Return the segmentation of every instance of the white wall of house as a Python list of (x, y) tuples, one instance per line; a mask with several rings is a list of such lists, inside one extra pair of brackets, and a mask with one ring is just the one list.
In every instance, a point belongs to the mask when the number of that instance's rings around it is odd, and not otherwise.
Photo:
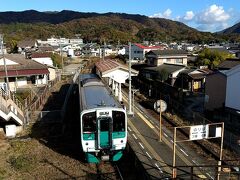
[(186, 65), (187, 67), (187, 56), (183, 56), (179, 55), (181, 56), (162, 56), (159, 58), (158, 58), (157, 62), (157, 66), (158, 66), (164, 63), (173, 64), (182, 65)]
[(230, 69), (228, 73), (227, 71), (227, 82), (226, 93), (226, 97), (225, 106), (240, 111), (240, 77), (240, 65), (237, 65), (239, 66), (235, 66), (231, 71)]
[[(36, 85), (47, 84), (48, 80), (48, 79), (47, 75), (39, 75), (41, 76), (37, 75), (36, 78), (36, 82), (35, 83)], [(39, 77), (42, 76), (43, 76), (43, 78)]]
[(126, 53), (126, 48), (124, 47), (120, 49), (119, 49), (117, 53), (119, 55), (125, 55)]
[(144, 54), (144, 50), (141, 48), (140, 48), (137, 46), (133, 44), (131, 47), (131, 58), (135, 60), (144, 60), (144, 56), (145, 58)]
[(55, 79), (56, 77), (56, 69), (54, 68), (49, 67), (48, 69), (49, 71), (49, 79), (50, 81)]
[(18, 87), (22, 86), (27, 85), (27, 79), (25, 76), (24, 78), (19, 79), (18, 78), (16, 83), (17, 87)]
[(46, 57), (42, 58), (33, 58), (31, 59), (39, 63), (50, 66), (53, 66), (53, 62), (51, 58), (49, 57)]

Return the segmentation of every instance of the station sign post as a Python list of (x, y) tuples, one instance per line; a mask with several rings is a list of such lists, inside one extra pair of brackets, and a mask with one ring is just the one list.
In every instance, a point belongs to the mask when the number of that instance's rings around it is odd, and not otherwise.
[[(184, 126), (178, 127), (174, 127), (173, 146), (173, 161), (172, 178), (175, 179), (177, 178), (176, 158), (176, 143), (179, 142), (183, 142), (197, 140), (208, 139), (221, 138), (220, 152), (218, 164), (217, 163), (218, 170), (217, 174), (216, 179), (219, 180), (220, 176), (222, 161), (223, 148), (224, 130), (224, 122), (220, 123), (215, 123), (202, 125)], [(177, 140), (177, 129), (185, 129), (188, 128), (189, 130), (189, 138), (187, 139), (181, 140)]]

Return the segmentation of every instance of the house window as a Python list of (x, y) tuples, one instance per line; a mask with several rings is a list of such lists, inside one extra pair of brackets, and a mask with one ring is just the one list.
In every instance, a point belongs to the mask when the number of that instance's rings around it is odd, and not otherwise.
[(40, 75), (39, 74), (38, 79), (43, 79), (44, 77), (44, 75)]
[(146, 78), (150, 79), (151, 77), (150, 73), (146, 73)]
[(181, 64), (183, 63), (183, 59), (176, 59), (175, 62)]
[(167, 64), (168, 63), (171, 63), (171, 59), (166, 59)]

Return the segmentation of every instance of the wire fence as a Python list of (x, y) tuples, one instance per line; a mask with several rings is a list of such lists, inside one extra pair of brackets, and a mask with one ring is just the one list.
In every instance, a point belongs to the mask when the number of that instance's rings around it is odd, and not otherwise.
[[(51, 90), (53, 86), (61, 80), (61, 76), (58, 76), (57, 78), (52, 81), (49, 81), (48, 83), (44, 88), (41, 93), (33, 97), (33, 96), (34, 95), (30, 94), (25, 101), (25, 110), (24, 108), (26, 119), (26, 123), (27, 125), (33, 116), (35, 111), (36, 111), (42, 108), (42, 107), (45, 103), (50, 95)], [(30, 101), (31, 100), (33, 101)]]

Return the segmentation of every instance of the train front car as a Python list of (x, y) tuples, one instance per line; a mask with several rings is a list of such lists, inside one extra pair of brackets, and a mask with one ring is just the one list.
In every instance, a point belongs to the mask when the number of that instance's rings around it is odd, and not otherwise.
[(112, 96), (111, 94), (101, 81), (96, 75), (89, 74), (87, 75), (82, 75), (81, 78), (79, 88), (81, 113), (80, 117), (81, 123), (81, 141), (83, 152), (85, 152), (87, 162), (94, 163), (98, 163), (101, 161), (117, 161), (121, 158), (127, 142), (127, 119), (125, 110), (121, 106)]

